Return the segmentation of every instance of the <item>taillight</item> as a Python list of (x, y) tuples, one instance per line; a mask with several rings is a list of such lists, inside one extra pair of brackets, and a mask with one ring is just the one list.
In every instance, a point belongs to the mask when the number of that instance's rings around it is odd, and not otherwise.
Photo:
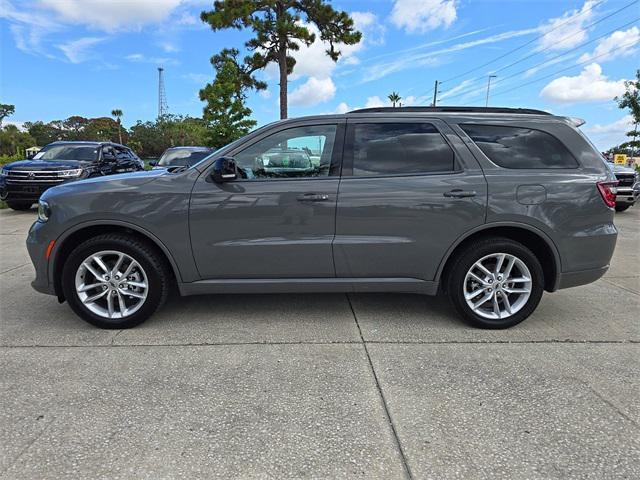
[(597, 182), (597, 187), (606, 205), (611, 208), (615, 207), (615, 203), (616, 199), (618, 181), (606, 181), (604, 182)]

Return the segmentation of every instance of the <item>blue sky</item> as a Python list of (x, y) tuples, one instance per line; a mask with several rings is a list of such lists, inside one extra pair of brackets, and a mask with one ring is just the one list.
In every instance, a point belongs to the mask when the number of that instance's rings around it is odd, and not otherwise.
[[(324, 55), (320, 40), (297, 53), (298, 64), (289, 84), (290, 116), (346, 111), (354, 108), (387, 104), (386, 96), (395, 89), (409, 106), (430, 104), (435, 80), (442, 80), (439, 105), (484, 105), (488, 75), (493, 74), (490, 105), (539, 108), (588, 120), (584, 128), (599, 147), (605, 148), (624, 140), (624, 132), (629, 129), (629, 117), (609, 99), (623, 91), (623, 80), (632, 78), (640, 63), (640, 3), (636, 0), (333, 0), (333, 6), (351, 13), (364, 38), (359, 45), (343, 47), (343, 56), (337, 65)], [(125, 126), (157, 116), (157, 65), (163, 65), (170, 113), (200, 116), (202, 108), (197, 91), (214, 76), (208, 59), (224, 47), (242, 48), (250, 32), (236, 31), (214, 32), (199, 20), (200, 11), (213, 7), (211, 0), (0, 0), (0, 102), (16, 104), (13, 122), (62, 119), (74, 114), (89, 117), (108, 115), (113, 108), (123, 109)], [(250, 95), (249, 104), (259, 125), (278, 118), (276, 66), (260, 74), (269, 84), (268, 91)]]

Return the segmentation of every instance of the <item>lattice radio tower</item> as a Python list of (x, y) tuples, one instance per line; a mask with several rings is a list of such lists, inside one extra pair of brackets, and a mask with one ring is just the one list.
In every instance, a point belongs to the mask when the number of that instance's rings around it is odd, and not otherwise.
[(168, 114), (168, 108), (165, 89), (164, 80), (164, 67), (158, 67), (158, 118), (162, 118), (164, 116)]

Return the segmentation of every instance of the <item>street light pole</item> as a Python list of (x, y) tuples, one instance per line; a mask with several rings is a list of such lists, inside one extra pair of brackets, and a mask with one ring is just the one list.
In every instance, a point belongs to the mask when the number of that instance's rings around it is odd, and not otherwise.
[(490, 87), (492, 78), (496, 78), (498, 76), (494, 75), (489, 75), (488, 80), (486, 96), (486, 102), (485, 107), (488, 107), (489, 99)]
[(437, 103), (437, 101), (438, 87), (441, 82), (440, 82), (437, 80), (436, 79), (434, 86), (434, 90), (432, 106), (435, 107)]

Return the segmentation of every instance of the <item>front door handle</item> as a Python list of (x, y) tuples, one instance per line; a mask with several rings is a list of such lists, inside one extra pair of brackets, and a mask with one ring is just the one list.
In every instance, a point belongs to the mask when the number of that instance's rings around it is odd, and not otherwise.
[(306, 202), (311, 202), (326, 201), (329, 199), (329, 195), (325, 194), (306, 193), (301, 195), (297, 196), (297, 200), (299, 201)]
[(475, 192), (477, 191), (464, 191), (460, 189), (455, 189), (448, 192), (445, 192), (443, 195), (448, 198), (466, 198), (475, 197), (477, 193)]

